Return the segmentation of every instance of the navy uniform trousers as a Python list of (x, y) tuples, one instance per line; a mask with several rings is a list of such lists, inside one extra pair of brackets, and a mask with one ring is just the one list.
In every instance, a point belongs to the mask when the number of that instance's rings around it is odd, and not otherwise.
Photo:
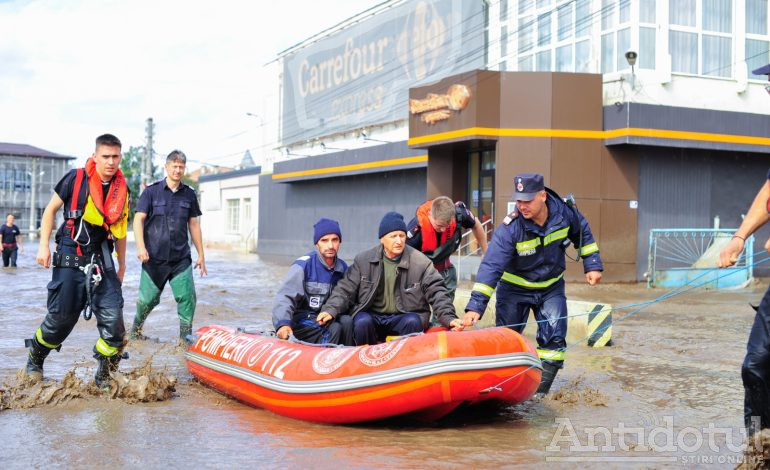
[(749, 337), (746, 354), (742, 368), (742, 377), (745, 393), (744, 419), (750, 435), (759, 430), (752, 422), (752, 417), (759, 417), (760, 428), (770, 428), (770, 287), (765, 294), (758, 308)]

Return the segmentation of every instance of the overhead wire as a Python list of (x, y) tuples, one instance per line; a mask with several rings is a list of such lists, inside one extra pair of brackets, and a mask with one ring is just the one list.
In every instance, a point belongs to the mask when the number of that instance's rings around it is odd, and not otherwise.
[[(354, 94), (368, 87), (374, 83), (382, 83), (389, 82), (402, 72), (402, 67), (407, 67), (414, 64), (417, 58), (411, 58), (400, 67), (391, 67), (399, 58), (395, 56), (385, 62), (383, 68), (388, 68), (385, 73), (374, 76), (366, 76), (357, 80), (355, 88), (351, 88), (347, 93)], [(469, 63), (482, 58), (486, 55), (488, 49), (507, 39), (500, 36), (493, 41), (482, 41), (479, 47), (463, 51), (454, 62)], [(609, 4), (572, 23), (567, 24), (563, 29), (557, 29), (557, 34), (568, 29), (582, 30), (586, 28), (602, 17), (608, 11), (614, 11), (615, 5)], [(540, 17), (551, 14), (568, 5), (576, 4), (577, 0), (570, 1), (556, 6), (548, 10), (540, 10), (527, 21), (519, 23), (519, 27), (508, 33), (509, 36), (517, 35), (521, 30), (526, 30), (535, 26)], [(471, 21), (483, 20), (489, 12), (483, 8), (480, 12), (466, 17), (459, 23), (449, 27), (446, 34), (451, 35), (453, 29), (464, 26)], [(328, 107), (336, 97), (327, 96), (310, 104), (309, 113)], [(485, 21), (481, 21), (463, 33), (467, 35), (482, 33), (489, 28)], [(248, 149), (256, 151), (275, 147), (279, 143), (271, 141)], [(237, 155), (242, 152), (236, 152), (206, 159), (210, 161), (219, 160)], [(293, 135), (283, 135), (281, 141), (290, 141), (300, 136), (305, 132), (300, 132)], [(543, 41), (550, 43), (552, 35), (551, 28), (543, 37)], [(264, 121), (263, 125), (274, 124), (274, 121)], [(427, 37), (426, 43), (436, 37)], [(494, 4), (501, 2), (497, 0), (489, 3)], [(484, 64), (484, 68), (490, 68), (489, 64)], [(537, 47), (534, 40), (532, 48)], [(499, 61), (491, 67), (498, 65), (502, 61)], [(590, 35), (585, 37), (590, 40)]]
[[(576, 9), (572, 8), (571, 15), (574, 20), (559, 28), (558, 21), (558, 11), (564, 7), (576, 5), (578, 0), (570, 0), (569, 2), (558, 4), (547, 10), (535, 9), (533, 13), (524, 16), (530, 20), (522, 22), (520, 14), (508, 14), (505, 22), (513, 22), (513, 17), (520, 20), (517, 28), (508, 32), (507, 37), (518, 35), (522, 31), (536, 36), (538, 19), (552, 14), (550, 22), (556, 21), (556, 30), (557, 38), (567, 30), (573, 31), (570, 35), (570, 40), (564, 45), (582, 42), (575, 35), (574, 31), (587, 30), (596, 22), (614, 13), (618, 4), (613, 3), (607, 4), (582, 18), (576, 18)], [(357, 80), (355, 86), (345, 91), (346, 96), (358, 93), (377, 83), (387, 83), (397, 78), (402, 72), (403, 68), (413, 66), (417, 58), (411, 58), (400, 66), (392, 66), (400, 59), (395, 55), (384, 63), (383, 68), (387, 69), (384, 73), (373, 76), (365, 76)], [(488, 22), (484, 21), (490, 8), (482, 8), (479, 12), (464, 18), (460, 22), (449, 27), (445, 34), (449, 35), (457, 28), (462, 28), (472, 21), (479, 21), (469, 29), (464, 31), (465, 35), (481, 34), (489, 28)], [(479, 47), (463, 51), (456, 59), (455, 63), (468, 64), (485, 57), (488, 51), (508, 38), (499, 35), (492, 41), (482, 41)], [(276, 148), (283, 142), (290, 142), (299, 139), (296, 143), (307, 143), (300, 138), (306, 131), (300, 130), (293, 134), (283, 134), (279, 140), (272, 140), (247, 149), (253, 151), (262, 151)], [(534, 51), (546, 44), (551, 44), (554, 28), (550, 28), (542, 37), (542, 44), (538, 44), (541, 38), (532, 36), (528, 49), (517, 51), (516, 57), (523, 52)], [(338, 96), (327, 95), (308, 104), (307, 114), (310, 114), (329, 107)], [(487, 58), (483, 68), (490, 69), (496, 67), (509, 58), (511, 54), (508, 54), (492, 64)], [(244, 153), (239, 151), (205, 159), (209, 161), (218, 161)], [(300, 43), (283, 51), (290, 51), (280, 58), (284, 60), (302, 49), (292, 49)], [(276, 120), (263, 121), (260, 128), (269, 124), (276, 124)], [(609, 31), (615, 33), (618, 29), (617, 22)], [(589, 34), (583, 40), (597, 40)], [(494, 0), (489, 5), (499, 4), (501, 0)], [(387, 3), (383, 2), (371, 8), (375, 9)], [(479, 83), (492, 78), (481, 78)], [(546, 50), (554, 50), (555, 44)], [(759, 53), (748, 59), (764, 54)], [(436, 37), (428, 37), (427, 42)], [(284, 120), (278, 116), (277, 121)], [(325, 36), (318, 41), (330, 36)]]

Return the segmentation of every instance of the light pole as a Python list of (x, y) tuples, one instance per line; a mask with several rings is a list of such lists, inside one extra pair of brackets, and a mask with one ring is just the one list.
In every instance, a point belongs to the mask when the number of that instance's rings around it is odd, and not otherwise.
[(36, 203), (38, 188), (38, 177), (43, 175), (45, 171), (40, 171), (38, 175), (38, 158), (32, 158), (32, 164), (30, 192), (29, 229), (29, 235), (28, 233), (29, 240), (36, 240)]

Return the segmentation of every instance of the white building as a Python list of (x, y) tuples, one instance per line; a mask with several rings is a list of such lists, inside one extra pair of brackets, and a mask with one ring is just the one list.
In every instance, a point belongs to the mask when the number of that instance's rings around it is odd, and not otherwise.
[(198, 180), (202, 214), (201, 219), (202, 235), (206, 245), (245, 249), (249, 251), (255, 251), (257, 242), (259, 196), (259, 177), (261, 173), (261, 166), (255, 166), (248, 151), (238, 169), (224, 173), (210, 174), (202, 174)]

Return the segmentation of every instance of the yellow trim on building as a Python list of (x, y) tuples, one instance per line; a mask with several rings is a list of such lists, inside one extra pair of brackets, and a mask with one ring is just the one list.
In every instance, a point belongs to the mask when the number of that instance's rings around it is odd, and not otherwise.
[(420, 156), (406, 157), (354, 164), (320, 168), (282, 173), (274, 173), (271, 179), (277, 180), (296, 177), (309, 176), (323, 174), (346, 172), (367, 169), (417, 163), (428, 162), (428, 155), (418, 155)]
[(634, 136), (639, 137), (703, 141), (749, 145), (755, 145), (770, 146), (770, 138), (740, 135), (671, 130), (636, 128), (622, 128), (607, 130), (540, 129), (506, 129), (474, 127), (410, 138), (407, 145), (415, 145), (431, 143), (474, 136), (483, 137), (516, 137), (549, 138), (605, 139)]

